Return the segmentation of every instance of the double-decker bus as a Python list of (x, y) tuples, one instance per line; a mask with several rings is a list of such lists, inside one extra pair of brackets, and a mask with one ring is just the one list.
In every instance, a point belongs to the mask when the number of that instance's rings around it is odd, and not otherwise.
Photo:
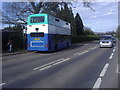
[(69, 23), (64, 21), (60, 19), (55, 17), (48, 14), (33, 14), (28, 17), (27, 28), (27, 50), (32, 51), (55, 51), (65, 48), (69, 46), (71, 42), (71, 30), (70, 25)]

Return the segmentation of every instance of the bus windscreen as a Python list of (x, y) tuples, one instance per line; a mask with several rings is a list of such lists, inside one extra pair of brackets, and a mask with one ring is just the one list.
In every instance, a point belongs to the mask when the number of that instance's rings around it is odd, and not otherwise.
[(44, 16), (40, 16), (38, 17), (31, 17), (30, 19), (30, 23), (43, 23), (44, 21)]
[(30, 33), (30, 36), (33, 37), (44, 37), (44, 33), (40, 32), (42, 33)]

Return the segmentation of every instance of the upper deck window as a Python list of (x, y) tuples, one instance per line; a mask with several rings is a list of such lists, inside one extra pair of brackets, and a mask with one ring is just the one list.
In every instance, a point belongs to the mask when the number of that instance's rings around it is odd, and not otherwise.
[(69, 25), (67, 22), (66, 25)]
[(43, 23), (44, 21), (44, 16), (40, 16), (38, 17), (31, 17), (30, 19), (30, 23)]
[(59, 22), (59, 19), (55, 19), (55, 21)]

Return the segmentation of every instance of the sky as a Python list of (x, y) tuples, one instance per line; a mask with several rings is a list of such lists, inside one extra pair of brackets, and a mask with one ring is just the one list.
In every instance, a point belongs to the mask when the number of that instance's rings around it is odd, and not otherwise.
[(79, 13), (84, 25), (91, 28), (94, 32), (102, 32), (115, 31), (118, 25), (118, 2), (92, 2), (92, 3), (91, 7), (96, 11), (94, 11), (89, 8), (83, 7), (83, 4), (81, 2), (77, 2), (73, 4), (73, 10), (74, 14)]
[[(115, 31), (118, 25), (118, 2), (112, 2), (115, 0), (106, 0), (106, 2), (100, 0), (100, 1), (97, 0), (97, 2), (93, 1), (91, 7), (96, 11), (93, 11), (89, 8), (83, 7), (83, 5), (81, 1), (79, 0), (75, 0), (78, 2), (74, 2), (72, 6), (73, 8), (74, 16), (77, 13), (79, 13), (82, 19), (84, 25), (91, 28), (94, 32), (102, 32)], [(10, 1), (8, 0), (7, 0), (8, 2)], [(1, 29), (1, 24), (0, 27)], [(19, 1), (21, 0), (17, 0)], [(0, 5), (1, 7), (1, 3)]]

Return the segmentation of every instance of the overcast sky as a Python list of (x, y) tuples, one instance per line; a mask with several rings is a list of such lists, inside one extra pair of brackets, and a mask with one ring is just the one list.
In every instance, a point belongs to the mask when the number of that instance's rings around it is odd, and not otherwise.
[(74, 8), (73, 9), (74, 13), (79, 13), (83, 21), (84, 25), (90, 27), (93, 31), (98, 32), (104, 32), (116, 30), (116, 29), (118, 25), (118, 2), (93, 2), (91, 6), (95, 11), (93, 11), (89, 8), (82, 7), (84, 6), (80, 3), (82, 2), (76, 2), (78, 3), (74, 3), (73, 6)]

